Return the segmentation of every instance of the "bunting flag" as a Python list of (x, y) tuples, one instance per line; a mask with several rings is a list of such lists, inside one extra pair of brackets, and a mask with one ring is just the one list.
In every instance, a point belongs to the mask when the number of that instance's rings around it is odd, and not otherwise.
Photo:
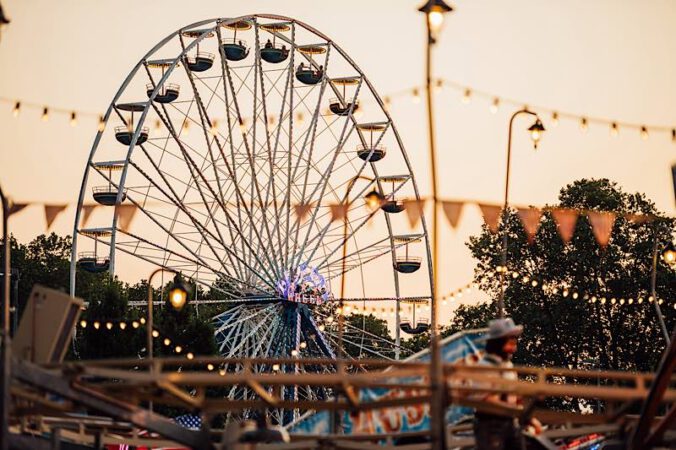
[(497, 233), (499, 224), (500, 214), (502, 209), (500, 206), (483, 204), (477, 204), (480, 208), (485, 222), (489, 229), (493, 233)]
[(82, 210), (82, 227), (85, 228), (90, 218), (92, 213), (94, 210), (98, 205), (83, 205)]
[(533, 244), (535, 236), (540, 226), (540, 220), (542, 216), (542, 211), (538, 208), (531, 207), (529, 208), (518, 208), (518, 214), (521, 220), (523, 226), (526, 233), (529, 244)]
[(557, 225), (558, 232), (563, 242), (567, 244), (571, 241), (574, 234), (575, 229), (578, 217), (578, 211), (574, 209), (562, 208), (555, 208), (551, 210), (552, 216)]
[(14, 203), (12, 202), (9, 208), (9, 214), (10, 216), (14, 214), (19, 212), (28, 206), (28, 204), (24, 203)]
[(338, 221), (342, 221), (346, 219), (349, 206), (348, 204), (336, 204), (334, 205), (330, 205), (331, 217), (331, 222)]
[(424, 213), (425, 200), (417, 200), (405, 200), (404, 203), (405, 211), (406, 211), (409, 223), (411, 229), (414, 229), (417, 225), (421, 218)]
[(453, 229), (457, 228), (462, 211), (464, 203), (463, 202), (445, 201), (441, 203), (445, 215), (450, 224)]
[(591, 224), (594, 235), (600, 246), (605, 249), (609, 242), (616, 217), (614, 213), (608, 212), (603, 212), (589, 211), (587, 215)]
[(45, 214), (47, 226), (47, 230), (49, 230), (54, 221), (58, 215), (66, 209), (68, 205), (66, 203), (61, 205), (44, 205)]
[(624, 216), (626, 220), (634, 224), (639, 224), (651, 222), (653, 221), (653, 216), (645, 214), (628, 214)]
[(294, 205), (295, 214), (296, 214), (300, 221), (301, 222), (303, 222), (306, 217), (309, 213), (311, 208), (311, 204), (296, 204), (298, 205)]
[(118, 228), (123, 231), (128, 231), (132, 221), (136, 213), (137, 209), (136, 205), (130, 204), (119, 204), (116, 206), (116, 210), (118, 217), (119, 224)]

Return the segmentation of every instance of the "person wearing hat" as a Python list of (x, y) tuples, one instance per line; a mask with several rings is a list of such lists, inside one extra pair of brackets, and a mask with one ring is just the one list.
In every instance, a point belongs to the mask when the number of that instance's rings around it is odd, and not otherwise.
[[(474, 432), (477, 450), (520, 450), (526, 447), (517, 419), (510, 416), (476, 411), (474, 422)], [(488, 334), (483, 338), (486, 342), (485, 354), (478, 364), (480, 365), (510, 369), (514, 366), (511, 361), (513, 354), (517, 351), (518, 339), (523, 331), (523, 326), (517, 326), (511, 318), (502, 318), (490, 321)], [(507, 394), (487, 393), (472, 397), (476, 400), (493, 403), (509, 409), (521, 409), (521, 399), (515, 395)], [(500, 376), (505, 379), (516, 380), (518, 375), (512, 370), (500, 371)], [(537, 419), (533, 418), (531, 424), (536, 434), (541, 432), (541, 424)]]

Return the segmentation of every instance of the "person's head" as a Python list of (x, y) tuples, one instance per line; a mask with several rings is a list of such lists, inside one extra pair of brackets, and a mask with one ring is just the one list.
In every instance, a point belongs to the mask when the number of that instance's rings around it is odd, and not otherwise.
[(511, 318), (503, 318), (490, 321), (489, 326), (489, 330), (486, 337), (486, 353), (497, 355), (504, 359), (510, 359), (517, 349), (518, 345), (518, 338), (521, 334), (523, 330), (522, 326), (517, 326)]
[(498, 356), (504, 360), (510, 360), (518, 347), (518, 337), (512, 336), (504, 337), (486, 340), (486, 353)]

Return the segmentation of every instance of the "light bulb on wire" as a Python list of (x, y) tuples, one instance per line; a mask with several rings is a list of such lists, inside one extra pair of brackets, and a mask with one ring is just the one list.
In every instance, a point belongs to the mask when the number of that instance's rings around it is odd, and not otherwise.
[(466, 104), (470, 103), (471, 99), (472, 92), (471, 89), (468, 88), (464, 90), (462, 100), (461, 98), (462, 103)]
[(494, 98), (489, 108), (489, 109), (492, 114), (496, 114), (498, 111), (499, 109), (499, 105), (500, 101), (498, 97)]
[(45, 122), (49, 120), (49, 111), (48, 107), (44, 107), (43, 110), (41, 118), (42, 121)]
[(73, 127), (77, 126), (77, 117), (76, 112), (72, 111), (70, 117), (70, 123), (71, 127)]
[(414, 104), (416, 104), (420, 103), (420, 92), (418, 88), (414, 88), (412, 91), (412, 100)]
[(556, 127), (558, 125), (559, 121), (559, 115), (555, 110), (552, 114), (551, 120), (552, 126)]
[(582, 132), (586, 132), (588, 129), (588, 122), (587, 118), (583, 117), (582, 116), (580, 123), (580, 128)]
[(19, 116), (21, 108), (21, 102), (17, 101), (14, 105), (12, 112), (13, 117), (15, 117), (15, 118)]
[(617, 123), (613, 122), (611, 125), (610, 130), (610, 134), (612, 137), (616, 137), (619, 135), (619, 131)]
[(641, 137), (643, 140), (647, 140), (649, 136), (647, 128), (644, 126), (642, 126), (641, 129), (640, 133)]

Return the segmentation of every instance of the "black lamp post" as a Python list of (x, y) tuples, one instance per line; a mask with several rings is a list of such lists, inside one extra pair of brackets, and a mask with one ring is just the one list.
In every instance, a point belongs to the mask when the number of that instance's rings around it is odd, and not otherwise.
[(430, 412), (431, 420), (430, 433), (433, 450), (445, 449), (444, 415), (446, 402), (444, 397), (442, 365), (439, 346), (438, 325), (438, 303), (436, 299), (436, 293), (438, 289), (438, 241), (439, 237), (438, 228), (438, 184), (436, 166), (435, 137), (434, 130), (432, 71), (432, 46), (437, 43), (438, 36), (443, 24), (445, 14), (454, 9), (442, 0), (429, 0), (417, 10), (425, 14), (427, 34), (426, 55), (426, 94), (430, 160), (432, 175), (432, 193), (433, 203), (432, 226), (433, 231), (432, 260), (433, 283), (432, 288), (430, 327), (430, 351), (431, 355), (430, 370), (430, 385), (431, 389)]
[[(2, 396), (0, 399), (0, 450), (6, 450), (9, 448), (8, 442), (9, 436), (10, 383), (11, 373), (11, 340), (9, 328), (10, 312), (10, 248), (8, 224), (8, 220), (10, 213), (10, 203), (0, 186), (0, 198), (2, 206), (3, 244), (2, 260), (3, 266), (2, 306), (2, 342), (1, 346), (2, 354), (2, 367), (0, 371), (0, 387)], [(0, 17), (4, 17), (0, 6)]]
[[(173, 308), (177, 310), (181, 310), (187, 302), (188, 296), (188, 288), (183, 282), (179, 273), (171, 269), (159, 268), (152, 272), (148, 279), (147, 312), (146, 326), (147, 330), (147, 344), (148, 358), (152, 361), (153, 355), (153, 295), (152, 280), (155, 275), (161, 272), (171, 272), (175, 274), (174, 279), (169, 289), (169, 301)], [(154, 366), (150, 360), (150, 369)]]
[[(528, 129), (535, 151), (537, 149), (543, 133), (545, 129), (538, 115), (525, 107), (513, 113), (509, 121), (507, 153), (503, 210), (502, 214), (505, 222), (502, 226), (506, 225), (507, 211), (509, 204), (509, 188), (511, 169), (511, 153), (513, 129), (514, 120), (520, 115), (529, 115), (534, 117), (535, 121)], [(506, 229), (503, 229), (503, 236), (501, 258), (502, 269), (500, 272), (500, 285), (501, 289), (498, 301), (498, 317), (505, 317), (504, 303), (505, 283), (507, 259), (508, 234)]]
[(2, 5), (0, 3), (0, 37), (1, 39), (1, 34), (3, 30), (10, 22), (10, 21), (6, 16), (3, 9)]

